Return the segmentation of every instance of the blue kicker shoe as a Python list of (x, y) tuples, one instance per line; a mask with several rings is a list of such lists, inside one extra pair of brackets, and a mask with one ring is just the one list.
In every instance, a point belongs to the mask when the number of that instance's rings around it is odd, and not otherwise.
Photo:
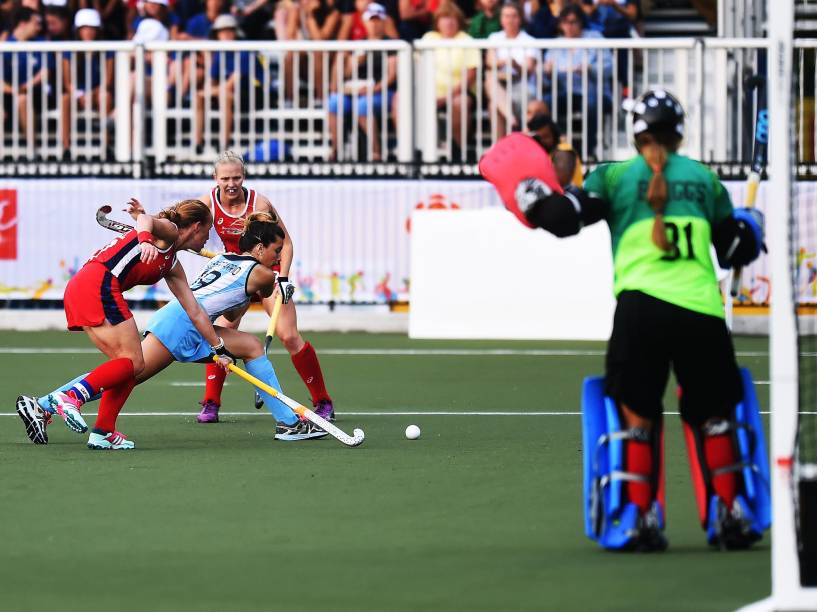
[(130, 440), (123, 434), (115, 431), (107, 434), (100, 434), (92, 431), (87, 444), (88, 448), (92, 450), (128, 450), (136, 448), (134, 442)]
[(57, 413), (64, 421), (68, 428), (77, 433), (84, 433), (89, 429), (80, 411), (80, 408), (72, 397), (60, 391), (47, 395), (46, 400), (50, 408), (45, 410), (51, 414)]

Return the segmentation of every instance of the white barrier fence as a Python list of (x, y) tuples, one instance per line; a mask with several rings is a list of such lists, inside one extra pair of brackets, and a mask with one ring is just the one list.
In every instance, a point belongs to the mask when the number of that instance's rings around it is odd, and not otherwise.
[[(415, 209), (450, 210), (477, 210), (501, 206), (492, 187), (484, 181), (350, 180), (255, 180), (249, 185), (268, 196), (281, 214), (294, 238), (295, 258), (290, 276), (298, 287), (296, 300), (303, 302), (385, 303), (408, 300), (413, 272), (410, 267), (411, 215)], [(95, 179), (32, 180), (0, 181), (0, 299), (61, 299), (66, 282), (93, 250), (111, 239), (111, 234), (94, 223), (94, 214), (101, 203), (114, 204), (113, 218), (128, 219), (120, 210), (129, 196), (138, 197), (152, 212), (171, 202), (207, 193), (212, 183), (202, 180), (137, 180)], [(800, 228), (806, 247), (798, 263), (798, 299), (804, 303), (817, 303), (817, 233), (805, 224)], [(744, 271), (738, 304), (767, 304), (773, 292), (764, 255)], [(484, 300), (524, 300), (525, 284), (510, 286), (502, 280), (502, 297), (484, 295), (492, 281), (486, 275), (477, 290)], [(800, 184), (800, 213), (807, 222), (817, 204), (817, 184)], [(481, 259), (496, 258), (510, 264), (489, 227), (480, 235), (486, 247)], [(131, 299), (164, 299), (168, 294), (163, 285), (136, 288), (127, 295)], [(193, 254), (180, 255), (189, 275), (194, 275), (204, 262)], [(743, 202), (745, 182), (730, 182), (726, 184), (734, 202)], [(581, 283), (607, 283), (605, 267), (599, 266), (596, 273), (606, 278), (581, 277)], [(758, 193), (758, 208), (766, 211), (765, 183)], [(415, 244), (415, 249), (440, 250), (440, 245)], [(482, 270), (484, 262), (475, 258), (470, 264), (476, 270)], [(215, 238), (208, 247), (218, 251), (222, 246)]]
[[(535, 39), (522, 43), (479, 40), (398, 42), (175, 42), (138, 45), (131, 43), (0, 43), (0, 75), (8, 86), (0, 132), (0, 157), (9, 160), (60, 159), (114, 159), (118, 161), (209, 161), (217, 150), (232, 147), (259, 161), (291, 160), (368, 162), (388, 159), (411, 163), (416, 148), (424, 161), (471, 162), (513, 125), (523, 126), (526, 102), (542, 97), (584, 159), (620, 159), (630, 154), (630, 136), (622, 101), (656, 85), (664, 85), (683, 101), (688, 115), (685, 151), (708, 162), (749, 161), (758, 93), (745, 85), (749, 77), (765, 73), (765, 39), (670, 39)], [(798, 59), (799, 159), (813, 162), (817, 128), (814, 119), (816, 41), (796, 41)], [(532, 58), (516, 72), (507, 65), (498, 69), (487, 58), (522, 50)], [(472, 71), (446, 72), (451, 53), (473, 53)], [(465, 96), (453, 95), (465, 83)]]

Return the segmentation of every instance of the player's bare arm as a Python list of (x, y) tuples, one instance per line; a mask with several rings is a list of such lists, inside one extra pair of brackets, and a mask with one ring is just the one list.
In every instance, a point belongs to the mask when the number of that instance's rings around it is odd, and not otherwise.
[(280, 275), (288, 278), (294, 254), (294, 247), (290, 233), (286, 227), (281, 217), (268, 199), (260, 194), (257, 195), (256, 210), (261, 211), (269, 212), (277, 223), (284, 231), (285, 235), (283, 247), (280, 259)]
[(222, 343), (217, 335), (209, 318), (196, 300), (190, 288), (182, 265), (178, 261), (165, 278), (169, 289), (177, 299), (196, 328), (211, 346), (215, 347)]

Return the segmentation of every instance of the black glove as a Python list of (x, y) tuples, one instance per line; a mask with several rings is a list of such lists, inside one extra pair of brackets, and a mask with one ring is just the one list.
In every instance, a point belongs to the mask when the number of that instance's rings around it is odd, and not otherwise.
[(236, 357), (227, 349), (222, 338), (219, 338), (219, 344), (211, 347), (215, 355), (229, 358), (235, 364), (237, 361)]
[(288, 277), (282, 276), (278, 276), (277, 280), (279, 285), (282, 298), (282, 303), (287, 304), (293, 296), (295, 290), (295, 286), (289, 282)]

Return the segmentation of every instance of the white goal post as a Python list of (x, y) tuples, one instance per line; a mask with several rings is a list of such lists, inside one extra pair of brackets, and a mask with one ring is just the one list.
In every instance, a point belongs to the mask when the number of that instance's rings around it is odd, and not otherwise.
[(772, 611), (817, 610), (817, 588), (803, 588), (800, 579), (792, 467), (795, 461), (795, 443), (798, 424), (798, 341), (790, 256), (790, 231), (792, 190), (795, 164), (792, 142), (792, 74), (794, 14), (794, 1), (773, 2), (768, 2), (768, 101), (770, 112), (770, 132), (767, 194), (770, 202), (781, 203), (778, 209), (769, 208), (767, 219), (767, 239), (775, 288), (770, 320), (771, 436), (771, 456), (773, 513), (772, 534), (772, 591), (770, 597), (745, 607), (743, 611)]

